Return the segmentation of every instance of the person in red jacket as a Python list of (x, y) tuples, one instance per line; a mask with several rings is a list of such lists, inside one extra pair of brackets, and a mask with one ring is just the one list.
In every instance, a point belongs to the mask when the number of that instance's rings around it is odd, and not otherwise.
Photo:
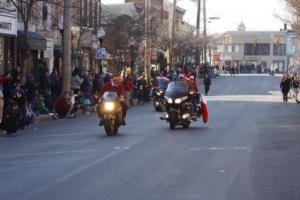
[(196, 82), (194, 76), (191, 76), (189, 79), (189, 85), (190, 83), (194, 91), (195, 90), (197, 93), (198, 91), (198, 87)]
[[(122, 108), (122, 124), (125, 125), (126, 125), (125, 119), (126, 117), (128, 107), (125, 101), (126, 94), (125, 91), (124, 86), (123, 86), (121, 77), (117, 76), (112, 79), (112, 80), (107, 82), (100, 90), (99, 93), (99, 97), (101, 98), (105, 92), (116, 92), (118, 95), (120, 99), (120, 103)], [(102, 121), (101, 119), (100, 124), (101, 126)]]
[(55, 110), (59, 117), (60, 118), (66, 117), (72, 106), (72, 104), (70, 100), (70, 97), (68, 92), (64, 92), (64, 94), (59, 98), (58, 99), (55, 104)]
[(128, 105), (129, 103), (130, 101), (132, 105), (132, 101), (131, 99), (134, 88), (134, 85), (131, 74), (132, 73), (128, 72), (126, 77), (125, 78), (124, 83), (124, 87), (126, 94), (126, 101)]
[(188, 78), (188, 82), (190, 89), (190, 91), (193, 91), (194, 93), (191, 97), (193, 108), (193, 113), (196, 114), (198, 113), (196, 113), (197, 109), (197, 104), (199, 104), (199, 98), (198, 87), (196, 82), (194, 76), (190, 76), (189, 80)]

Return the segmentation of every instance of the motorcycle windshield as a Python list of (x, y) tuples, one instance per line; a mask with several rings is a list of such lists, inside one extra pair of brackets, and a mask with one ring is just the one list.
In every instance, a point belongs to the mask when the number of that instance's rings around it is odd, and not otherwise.
[(169, 81), (167, 80), (169, 79), (162, 78), (158, 78), (158, 89), (166, 90), (168, 86)]
[(109, 92), (105, 92), (103, 95), (102, 99), (108, 101), (114, 101), (119, 99), (118, 94), (115, 92), (107, 91)]
[(189, 94), (188, 86), (185, 81), (174, 81), (170, 83), (169, 82), (166, 92), (166, 96), (170, 98), (178, 98), (186, 96), (190, 95)]

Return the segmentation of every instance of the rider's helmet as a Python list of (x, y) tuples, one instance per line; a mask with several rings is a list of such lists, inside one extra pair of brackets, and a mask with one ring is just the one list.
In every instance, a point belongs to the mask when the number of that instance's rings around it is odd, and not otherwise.
[(112, 86), (117, 87), (121, 84), (122, 80), (123, 79), (119, 76), (114, 76), (112, 80)]

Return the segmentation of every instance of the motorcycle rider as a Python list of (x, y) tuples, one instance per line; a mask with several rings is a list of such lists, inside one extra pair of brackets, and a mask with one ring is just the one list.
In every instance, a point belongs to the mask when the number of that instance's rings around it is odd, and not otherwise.
[[(122, 125), (126, 125), (126, 121), (125, 120), (127, 112), (128, 106), (125, 100), (126, 95), (124, 87), (122, 83), (122, 80), (120, 76), (114, 76), (112, 80), (107, 82), (100, 90), (99, 93), (99, 97), (102, 97), (105, 92), (116, 92), (118, 95), (120, 99), (120, 103), (122, 108)], [(101, 118), (100, 125), (104, 124)]]
[(199, 104), (199, 98), (198, 87), (196, 82), (194, 76), (190, 76), (190, 79), (189, 77), (188, 81), (190, 92), (192, 91), (193, 93), (191, 97), (191, 99), (193, 107), (193, 113), (196, 114), (197, 110), (197, 104)]
[(126, 95), (126, 101), (128, 106), (130, 102), (132, 106), (133, 103), (132, 100), (132, 95), (134, 88), (134, 84), (132, 79), (132, 75), (131, 72), (127, 72), (123, 85), (124, 85), (124, 87)]

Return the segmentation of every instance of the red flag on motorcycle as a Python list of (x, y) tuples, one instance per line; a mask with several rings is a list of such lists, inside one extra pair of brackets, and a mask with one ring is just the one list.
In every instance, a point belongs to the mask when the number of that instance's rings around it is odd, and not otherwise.
[(207, 123), (208, 121), (208, 110), (206, 102), (203, 100), (201, 102), (202, 118), (204, 123)]

